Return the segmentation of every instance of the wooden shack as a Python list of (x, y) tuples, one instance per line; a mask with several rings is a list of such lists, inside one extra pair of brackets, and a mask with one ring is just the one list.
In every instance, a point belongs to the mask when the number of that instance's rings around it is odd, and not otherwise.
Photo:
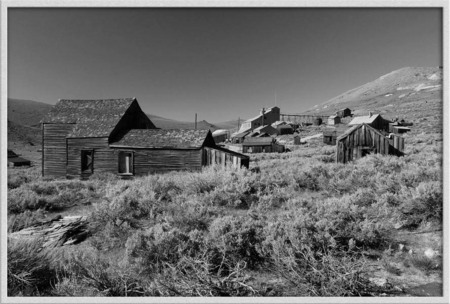
[(328, 128), (323, 131), (323, 143), (326, 144), (330, 145), (334, 145), (336, 144), (337, 134), (337, 130), (334, 128)]
[(18, 155), (13, 151), (8, 149), (7, 151), (8, 153), (8, 167), (14, 167), (29, 166), (31, 165), (31, 161), (27, 159), (23, 158)]
[(345, 109), (338, 110), (335, 114), (341, 118), (347, 117), (348, 116), (352, 116), (351, 111), (349, 108), (343, 108)]
[(265, 153), (280, 152), (284, 152), (284, 145), (280, 145), (276, 143), (275, 139), (272, 137), (254, 137), (252, 138), (246, 138), (242, 144), (242, 152), (245, 153)]
[(341, 121), (340, 116), (334, 115), (332, 115), (328, 117), (327, 124), (330, 125), (335, 125), (340, 123)]
[[(122, 176), (132, 176), (174, 170), (199, 170), (203, 166), (209, 164), (204, 161), (204, 148), (217, 149), (210, 130), (159, 130), (155, 126), (141, 109), (135, 98), (124, 99), (90, 100), (60, 100), (42, 121), (42, 176), (57, 177), (76, 177), (85, 178), (96, 172), (110, 172)], [(247, 159), (246, 155), (241, 155), (240, 159)], [(245, 166), (245, 161), (241, 164)]]
[(293, 134), (294, 132), (294, 130), (291, 125), (287, 124), (283, 125), (281, 125), (277, 126), (278, 134), (280, 135)]
[(376, 153), (386, 155), (395, 155), (399, 156), (403, 155), (402, 151), (404, 146), (404, 142), (401, 144), (397, 143), (397, 148), (392, 144), (390, 139), (374, 128), (364, 123), (352, 127), (343, 134), (338, 137), (336, 143), (336, 161), (338, 162), (345, 163), (365, 156), (372, 153)]

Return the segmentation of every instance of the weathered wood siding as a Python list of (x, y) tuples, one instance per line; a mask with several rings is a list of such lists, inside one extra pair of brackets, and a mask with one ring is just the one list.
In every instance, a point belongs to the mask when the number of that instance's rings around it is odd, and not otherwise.
[(397, 150), (397, 151), (394, 150), (394, 152), (402, 152), (404, 151), (404, 137), (392, 134), (390, 139), (389, 140), (390, 143), (393, 148)]
[[(198, 171), (202, 169), (202, 153), (201, 149), (190, 150), (160, 149), (124, 149), (114, 148), (115, 154), (115, 162), (118, 163), (118, 151), (133, 151), (133, 161), (134, 175), (136, 176), (173, 171), (183, 171), (181, 170)], [(115, 171), (117, 174), (117, 167)]]
[(363, 125), (355, 130), (343, 138), (338, 140), (336, 146), (336, 158), (337, 162), (345, 163), (365, 156), (365, 153), (377, 153), (385, 155), (390, 154), (399, 155), (394, 147), (390, 145), (389, 139), (372, 129), (364, 125)]
[(74, 124), (54, 124), (44, 123), (42, 126), (42, 175), (48, 177), (65, 177), (66, 175), (67, 154), (66, 139), (67, 134), (72, 130)]
[(202, 165), (205, 166), (213, 165), (230, 166), (237, 168), (245, 167), (248, 168), (249, 166), (249, 158), (243, 155), (239, 155), (230, 151), (226, 151), (223, 149), (218, 148), (204, 147), (202, 154)]
[(89, 172), (81, 172), (81, 150), (93, 150), (93, 172), (108, 172), (117, 173), (118, 167), (118, 156), (114, 154), (114, 150), (110, 149), (108, 145), (108, 137), (102, 138), (68, 138), (67, 141), (68, 154), (67, 169), (67, 177), (77, 177), (86, 178), (92, 174)]

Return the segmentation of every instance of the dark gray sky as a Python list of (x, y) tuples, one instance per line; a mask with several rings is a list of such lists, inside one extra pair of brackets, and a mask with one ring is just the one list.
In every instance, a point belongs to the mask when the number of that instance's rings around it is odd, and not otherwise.
[(191, 121), (197, 111), (200, 119), (216, 122), (253, 117), (261, 108), (275, 105), (275, 95), (282, 113), (299, 113), (349, 90), (397, 69), (408, 66), (442, 66), (442, 13), (440, 9), (380, 8), (376, 9), (364, 8), (307, 9), (303, 8), (221, 8), (217, 9), (171, 8), (86, 8), (80, 9), (8, 8), (8, 97), (33, 100), (54, 104), (60, 98), (87, 99), (136, 97), (145, 112), (173, 119)]

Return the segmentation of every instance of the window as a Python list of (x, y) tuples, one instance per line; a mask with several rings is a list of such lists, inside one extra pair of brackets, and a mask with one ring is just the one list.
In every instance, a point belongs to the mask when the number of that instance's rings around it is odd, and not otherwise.
[(81, 171), (84, 173), (92, 173), (93, 171), (94, 150), (82, 150), (81, 153)]
[(133, 152), (125, 151), (120, 151), (119, 154), (119, 168), (118, 173), (121, 174), (128, 174), (132, 175), (133, 173)]

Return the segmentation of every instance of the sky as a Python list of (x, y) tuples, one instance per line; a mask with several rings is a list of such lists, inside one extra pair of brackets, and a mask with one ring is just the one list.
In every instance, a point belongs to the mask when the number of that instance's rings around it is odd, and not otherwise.
[(264, 107), (279, 106), (282, 113), (300, 113), (358, 86), (374, 80), (387, 73), (408, 66), (442, 66), (442, 11), (437, 8), (163, 8), (9, 8), (7, 37), (8, 65), (8, 97), (55, 104), (60, 99), (92, 99), (136, 97), (143, 110), (147, 113), (181, 121), (193, 121), (196, 112), (199, 119), (214, 123), (253, 117)]

